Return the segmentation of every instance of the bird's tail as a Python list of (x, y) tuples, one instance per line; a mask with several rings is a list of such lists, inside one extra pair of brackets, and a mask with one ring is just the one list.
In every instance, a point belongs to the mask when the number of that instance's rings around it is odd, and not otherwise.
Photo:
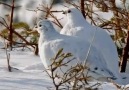
[(125, 85), (129, 84), (129, 74), (125, 73), (119, 73), (120, 75), (120, 77), (115, 80), (112, 81), (117, 82), (115, 83), (121, 85)]

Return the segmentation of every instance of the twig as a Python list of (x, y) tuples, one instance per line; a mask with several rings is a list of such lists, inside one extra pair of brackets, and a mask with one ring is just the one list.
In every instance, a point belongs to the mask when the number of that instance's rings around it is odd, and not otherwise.
[(11, 72), (12, 70), (11, 71), (10, 60), (10, 54), (9, 54), (7, 49), (7, 45), (4, 38), (5, 50), (7, 59), (7, 63), (8, 71)]

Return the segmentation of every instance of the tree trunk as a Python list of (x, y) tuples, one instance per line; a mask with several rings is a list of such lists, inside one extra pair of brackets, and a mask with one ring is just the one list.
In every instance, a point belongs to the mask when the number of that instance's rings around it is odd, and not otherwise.
[[(128, 33), (127, 42), (125, 47), (123, 51), (123, 56), (121, 62), (122, 60), (121, 65), (121, 72), (125, 72), (126, 70), (127, 61), (128, 57), (129, 47), (129, 25), (128, 27)], [(129, 24), (129, 19), (128, 20), (128, 26)], [(129, 17), (129, 13), (128, 16)]]
[(85, 18), (86, 18), (85, 13), (85, 7), (84, 0), (80, 0), (80, 5), (82, 14), (84, 17)]

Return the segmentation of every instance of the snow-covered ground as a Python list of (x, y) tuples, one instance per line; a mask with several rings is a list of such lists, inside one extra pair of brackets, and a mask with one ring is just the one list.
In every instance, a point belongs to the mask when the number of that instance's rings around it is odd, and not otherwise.
[[(35, 56), (31, 50), (28, 50), (22, 51), (22, 49), (16, 49), (7, 53), (10, 53), (10, 65), (13, 67), (12, 72), (8, 72), (7, 65), (6, 54), (4, 49), (0, 49), (0, 90), (51, 90), (48, 88), (54, 87), (52, 81), (46, 73), (45, 71), (44, 73), (44, 67), (40, 60), (39, 56)], [(100, 90), (118, 90), (116, 86), (111, 83), (104, 82), (103, 84), (98, 87), (99, 89)], [(96, 83), (98, 82), (94, 82), (92, 83)], [(0, 47), (4, 47), (2, 46), (0, 46)], [(129, 90), (129, 89), (125, 89), (128, 90)], [(15, 69), (16, 68), (18, 69)]]
[[(53, 87), (53, 84), (51, 80), (44, 70), (43, 64), (42, 63), (39, 57), (40, 56), (35, 56), (31, 50), (28, 50), (22, 51), (22, 49), (16, 49), (10, 52), (10, 64), (13, 68), (17, 68), (18, 69), (13, 69), (12, 72), (8, 72), (7, 65), (7, 59), (6, 54), (4, 49), (0, 49), (0, 90), (47, 90), (51, 87)], [(113, 83), (105, 82), (97, 88), (99, 88), (99, 90), (120, 90), (122, 89), (118, 89)], [(98, 12), (97, 14), (98, 14), (105, 19), (106, 18), (110, 19), (112, 17), (112, 13), (102, 13)], [(61, 6), (58, 6), (58, 5), (52, 9), (55, 10), (58, 8), (60, 9), (58, 10), (62, 10)], [(66, 20), (66, 17), (62, 19), (61, 23), (64, 25), (67, 19)], [(127, 67), (127, 71), (125, 72), (129, 73), (129, 65)], [(62, 17), (60, 12), (60, 15), (57, 16), (59, 16), (58, 19), (61, 19)], [(3, 47), (0, 42), (0, 48)], [(125, 88), (129, 86), (129, 85), (128, 85), (123, 88)], [(123, 89), (125, 90), (129, 90), (129, 88), (127, 89)], [(31, 20), (32, 20), (33, 19), (28, 18)], [(92, 83), (96, 83), (98, 82), (94, 82)], [(33, 21), (29, 21), (31, 22)]]
[[(42, 64), (40, 59), (39, 58), (39, 57), (34, 55), (33, 52), (29, 51), (15, 50), (11, 52), (10, 53), (10, 65), (14, 68), (18, 68), (16, 69), (12, 69), (12, 72), (8, 72), (7, 65), (5, 50), (1, 49), (0, 50), (0, 90), (48, 90), (46, 89), (52, 86), (52, 83), (50, 79), (47, 75), (47, 74), (43, 72), (44, 70), (43, 64)], [(17, 70), (18, 69), (20, 70)]]

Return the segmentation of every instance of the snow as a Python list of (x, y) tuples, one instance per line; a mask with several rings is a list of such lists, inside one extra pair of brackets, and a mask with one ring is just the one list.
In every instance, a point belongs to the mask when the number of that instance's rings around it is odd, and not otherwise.
[[(16, 6), (20, 6), (20, 8), (15, 9), (14, 14), (14, 22), (25, 22), (32, 28), (34, 25), (37, 19), (42, 18), (40, 17), (44, 17), (45, 13), (43, 13), (42, 11), (38, 11), (36, 12), (33, 10), (37, 10), (37, 7), (42, 10), (44, 8), (40, 6), (43, 4), (48, 6), (50, 5), (50, 1), (52, 0), (36, 0), (38, 1), (32, 0), (19, 0), (21, 1), (17, 0), (15, 2), (15, 3)], [(11, 9), (6, 6), (2, 4), (0, 4), (0, 12), (3, 12), (1, 13), (0, 14), (0, 16), (6, 19), (5, 15), (10, 15)], [(12, 2), (8, 1), (9, 4)], [(0, 30), (2, 30), (1, 27)]]
[[(31, 50), (25, 49), (25, 51), (24, 51), (20, 48), (19, 50), (19, 48), (10, 52), (11, 57), (10, 62), (12, 67), (17, 68), (17, 69), (13, 69), (12, 72), (8, 72), (7, 67), (6, 60), (6, 56), (5, 51), (4, 49), (0, 49), (0, 90), (48, 90), (47, 88), (53, 87), (53, 84), (51, 80), (45, 72), (43, 72), (44, 70), (43, 64), (42, 63), (39, 57), (40, 56), (35, 56)], [(110, 83), (104, 82), (106, 83), (102, 83), (102, 85), (98, 86), (99, 90), (118, 90), (116, 86), (112, 83), (108, 82)], [(92, 84), (93, 86), (96, 82), (97, 83), (97, 81), (92, 83), (95, 83), (93, 84)], [(3, 47), (3, 46), (4, 45), (0, 46)], [(17, 70), (18, 68), (20, 70)]]
[(36, 73), (32, 72), (21, 72), (23, 71), (15, 72), (8, 72), (2, 71), (4, 72), (0, 72), (1, 73), (0, 80), (0, 89), (3, 90), (47, 90), (46, 88), (51, 86), (49, 80), (47, 79), (45, 79), (45, 75), (40, 72), (41, 73), (34, 72)]
[[(10, 60), (11, 66), (20, 70), (13, 69), (13, 71), (12, 72), (8, 72), (7, 68), (6, 57), (5, 51), (4, 49), (0, 49), (0, 90), (49, 90), (46, 88), (52, 87), (54, 87), (53, 86), (52, 82), (48, 76), (44, 71), (43, 73), (44, 67), (39, 57), (34, 55), (32, 50), (28, 50), (28, 49), (24, 51), (23, 52), (21, 48), (20, 49), (16, 49), (10, 52), (11, 59)], [(98, 86), (99, 89), (97, 90), (120, 90), (122, 89), (118, 89), (113, 83), (107, 82), (105, 82), (101, 84), (103, 85)], [(102, 15), (103, 13), (98, 12), (99, 15), (106, 19), (108, 18), (109, 20), (112, 16), (112, 13), (109, 12), (109, 13), (110, 14), (106, 13), (103, 15)], [(64, 8), (63, 6), (63, 8), (59, 6), (59, 7), (54, 6), (55, 8), (55, 10), (63, 10)], [(26, 19), (29, 24), (32, 23), (32, 19), (26, 17)], [(61, 23), (65, 24), (66, 19), (65, 16)], [(129, 65), (128, 63), (126, 72), (129, 73)], [(0, 48), (2, 48), (4, 44), (0, 42)], [(2, 14), (5, 15), (5, 13), (8, 14), (5, 10)], [(122, 86), (125, 88), (129, 87), (129, 85), (125, 85), (127, 86)], [(62, 17), (61, 14), (59, 16), (57, 15), (55, 16), (63, 18)], [(26, 14), (29, 14), (26, 12), (32, 12), (25, 10)], [(2, 5), (0, 5), (0, 9), (2, 7), (3, 9)], [(96, 83), (99, 81), (96, 81), (92, 83)], [(124, 90), (129, 90), (129, 88), (127, 89)], [(121, 0), (117, 0), (115, 1), (119, 1)], [(28, 16), (30, 17), (30, 13)], [(23, 15), (19, 15), (19, 17), (21, 16)], [(33, 15), (32, 13), (31, 17)], [(129, 81), (129, 79), (126, 80)], [(27, 0), (23, 0), (25, 1)]]
[[(121, 9), (125, 9), (125, 10), (129, 11), (129, 0), (121, 1), (123, 0), (115, 0), (116, 6)], [(123, 4), (123, 2), (124, 2), (124, 3)]]
[[(123, 2), (120, 0), (115, 0), (115, 2), (116, 6), (120, 8), (124, 8)], [(126, 0), (126, 1), (127, 1), (128, 0)]]
[[(36, 56), (31, 52), (33, 51), (22, 51), (21, 49), (19, 50), (14, 50), (10, 52), (10, 56), (11, 56), (10, 60), (10, 64), (14, 69), (13, 68), (12, 72), (8, 72), (7, 68), (6, 57), (5, 50), (1, 49), (0, 50), (0, 54), (1, 52), (0, 57), (0, 90), (47, 90), (47, 86), (48, 88), (52, 86), (51, 80), (50, 79), (47, 75), (47, 74), (43, 72), (44, 70), (43, 63), (42, 65), (41, 61), (38, 56)], [(15, 69), (16, 68), (18, 69)]]

